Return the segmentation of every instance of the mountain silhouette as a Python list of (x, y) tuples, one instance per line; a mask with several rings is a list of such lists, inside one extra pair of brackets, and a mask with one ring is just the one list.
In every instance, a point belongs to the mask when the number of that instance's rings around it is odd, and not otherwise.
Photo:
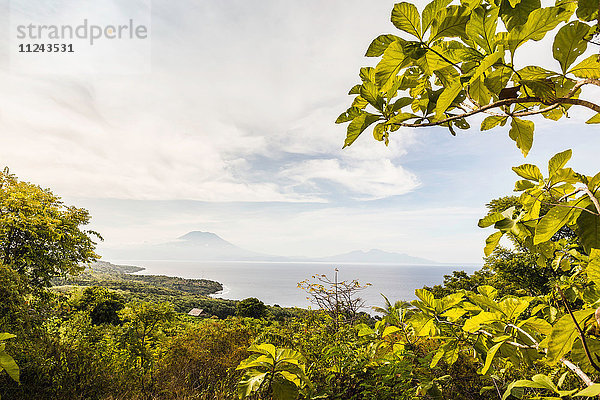
[(438, 263), (433, 261), (404, 254), (388, 252), (376, 249), (368, 251), (356, 251), (320, 258), (298, 257), (287, 257), (262, 254), (241, 248), (231, 243), (212, 232), (196, 231), (191, 231), (170, 242), (152, 245), (148, 244), (104, 251), (104, 257), (120, 260), (170, 260), (193, 261), (255, 261), (306, 262), (330, 262), (388, 264), (433, 265)]

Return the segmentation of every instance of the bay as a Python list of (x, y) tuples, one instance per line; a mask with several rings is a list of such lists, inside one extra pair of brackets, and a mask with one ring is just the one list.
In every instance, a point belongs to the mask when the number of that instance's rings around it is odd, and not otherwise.
[(298, 288), (298, 282), (309, 279), (316, 274), (326, 274), (333, 279), (334, 269), (338, 269), (338, 280), (357, 280), (362, 284), (372, 284), (359, 293), (365, 301), (366, 312), (370, 307), (384, 305), (383, 293), (392, 303), (398, 300), (411, 300), (415, 298), (414, 290), (423, 287), (442, 283), (444, 275), (451, 274), (453, 270), (463, 270), (470, 273), (481, 267), (474, 265), (401, 265), (379, 264), (354, 264), (346, 263), (333, 265), (328, 263), (274, 262), (245, 262), (223, 261), (208, 262), (160, 260), (119, 260), (112, 263), (145, 267), (141, 274), (176, 276), (187, 278), (215, 280), (223, 284), (225, 289), (212, 297), (239, 300), (250, 297), (255, 297), (267, 304), (285, 307), (311, 307), (306, 292)]

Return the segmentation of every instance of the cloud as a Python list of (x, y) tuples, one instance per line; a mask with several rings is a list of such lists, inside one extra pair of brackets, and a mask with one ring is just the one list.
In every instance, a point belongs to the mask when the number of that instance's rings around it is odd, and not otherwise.
[[(120, 75), (113, 74), (23, 75), (1, 71), (0, 128), (6, 141), (0, 149), (0, 160), (21, 177), (51, 188), (65, 196), (137, 199), (189, 199), (207, 201), (324, 201), (322, 180), (334, 183), (340, 192), (355, 192), (366, 199), (407, 192), (415, 178), (400, 165), (401, 144), (393, 151), (381, 150), (365, 155), (380, 143), (370, 143), (340, 152), (345, 127), (332, 124), (338, 114), (348, 106), (343, 94), (352, 85), (362, 51), (377, 28), (388, 17), (390, 4), (367, 5), (358, 1), (283, 3), (274, 1), (250, 2), (231, 0), (224, 2), (153, 2), (152, 35), (152, 73)], [(111, 4), (115, 20), (136, 10), (136, 1)], [(45, 10), (44, 3), (28, 6), (28, 14), (37, 12), (46, 19), (58, 9)], [(333, 160), (339, 157), (345, 159), (329, 171), (317, 172), (323, 158)], [(362, 16), (360, 30), (351, 21), (360, 9)], [(297, 185), (302, 180), (312, 185)]]
[(300, 163), (286, 170), (284, 175), (301, 186), (311, 185), (317, 187), (319, 181), (323, 180), (340, 186), (348, 190), (360, 199), (369, 200), (404, 194), (417, 188), (419, 184), (417, 177), (399, 165), (394, 165), (390, 159), (372, 160), (363, 160), (346, 163), (337, 159), (314, 159)]

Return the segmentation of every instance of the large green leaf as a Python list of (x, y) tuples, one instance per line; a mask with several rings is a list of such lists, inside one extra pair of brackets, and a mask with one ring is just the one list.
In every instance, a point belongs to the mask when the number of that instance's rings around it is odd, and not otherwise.
[(490, 235), (486, 240), (486, 244), (484, 248), (484, 253), (486, 257), (491, 255), (491, 254), (495, 249), (498, 245), (503, 233), (499, 231)]
[(591, 249), (600, 249), (600, 217), (596, 214), (597, 212), (593, 204), (586, 207), (586, 211), (581, 212), (576, 221), (578, 235), (583, 245), (587, 252), (591, 251)]
[(446, 87), (439, 97), (437, 101), (435, 112), (436, 114), (436, 119), (441, 119), (444, 117), (444, 113), (462, 90), (463, 88), (462, 84), (460, 80), (456, 80)]
[(432, 359), (430, 364), (430, 368), (434, 368), (442, 358), (447, 365), (452, 365), (458, 360), (458, 356), (460, 352), (459, 340), (452, 340), (443, 344), (436, 353)]
[(509, 137), (516, 142), (517, 146), (522, 152), (525, 157), (531, 148), (533, 143), (534, 124), (532, 121), (524, 120), (514, 117), (511, 123), (511, 128), (509, 132)]
[(375, 69), (375, 80), (378, 87), (381, 88), (385, 86), (393, 77), (395, 77), (402, 68), (407, 66), (410, 62), (409, 58), (404, 53), (403, 47), (400, 42), (396, 41), (391, 43), (385, 51), (381, 60), (377, 65)]
[(503, 220), (505, 217), (502, 213), (498, 212), (495, 212), (490, 214), (479, 220), (478, 225), (481, 228), (485, 228), (490, 226), (494, 224), (499, 221)]
[(585, 21), (593, 21), (597, 19), (599, 8), (597, 0), (578, 0), (578, 5), (576, 13), (577, 17)]
[(434, 321), (434, 316), (429, 316), (422, 313), (417, 313), (410, 318), (408, 322), (410, 323), (414, 330), (416, 335), (420, 337), (432, 336), (435, 335), (436, 329)]
[(482, 121), (481, 128), (482, 131), (488, 130), (500, 125), (504, 124), (506, 122), (508, 117), (504, 116), (488, 116)]
[[(576, 338), (579, 336), (572, 319), (568, 313), (559, 319), (554, 326), (549, 336), (548, 345), (547, 360), (550, 365), (554, 365), (566, 354), (570, 351)], [(573, 312), (580, 327), (582, 326), (582, 322), (588, 318), (594, 313), (595, 309), (586, 309)]]
[[(580, 339), (578, 337), (572, 348), (570, 359), (574, 362), (584, 371), (590, 373), (596, 372), (586, 355)], [(600, 341), (587, 336), (586, 341), (587, 347), (591, 354), (596, 354), (600, 355)]]
[(480, 329), (482, 325), (488, 324), (496, 321), (499, 319), (497, 313), (487, 312), (483, 311), (478, 314), (477, 315), (466, 320), (463, 326), (463, 330), (467, 332), (473, 333)]
[(485, 362), (480, 372), (481, 374), (485, 375), (491, 366), (492, 361), (495, 356), (497, 352), (504, 343), (505, 342), (500, 342), (495, 345), (487, 351), (486, 358)]
[[(491, 94), (487, 88), (484, 83), (484, 79), (481, 75), (478, 78), (469, 84), (469, 93), (472, 98), (480, 105), (486, 105), (490, 102), (491, 98)], [(483, 121), (481, 126), (484, 126)]]
[(3, 368), (7, 373), (14, 381), (19, 382), (20, 380), (20, 373), (19, 368), (15, 361), (9, 354), (2, 350), (0, 353), (0, 368)]
[(398, 113), (389, 120), (388, 123), (391, 124), (400, 123), (410, 119), (418, 117), (417, 116), (417, 115), (410, 113)]
[(510, 31), (508, 35), (508, 42), (510, 50), (514, 53), (515, 50), (524, 43), (529, 40), (540, 41), (547, 33), (553, 29), (566, 18), (570, 15), (561, 7), (548, 7), (534, 10), (531, 12), (525, 24)]
[(496, 7), (489, 9), (479, 6), (471, 14), (470, 18), (466, 26), (466, 33), (468, 37), (476, 43), (489, 54), (493, 53), (495, 49), (495, 35), (497, 26), (499, 9)]
[(464, 37), (466, 34), (466, 25), (469, 20), (469, 15), (464, 7), (451, 5), (441, 11), (440, 16), (431, 26), (431, 35), (428, 41), (431, 43), (438, 39), (445, 37)]
[(549, 335), (552, 329), (552, 325), (543, 319), (535, 317), (531, 317), (526, 320), (519, 323), (519, 327), (524, 327), (529, 329), (539, 334), (545, 335)]
[(566, 204), (558, 206), (555, 206), (548, 211), (536, 226), (534, 240), (534, 245), (537, 245), (543, 242), (550, 240), (555, 233), (566, 224), (567, 224), (576, 210)]
[(592, 385), (587, 387), (573, 395), (573, 397), (583, 397), (581, 396), (590, 397), (595, 397), (599, 395), (600, 395), (600, 384), (596, 383), (592, 384)]
[(558, 73), (548, 70), (538, 66), (528, 66), (519, 70), (518, 72), (520, 76), (523, 80), (544, 80), (559, 75)]
[(509, 68), (502, 67), (495, 70), (487, 75), (484, 80), (485, 85), (489, 89), (491, 93), (496, 94), (496, 99), (501, 90), (505, 88), (513, 73)]
[(368, 101), (370, 104), (378, 110), (383, 112), (384, 100), (374, 83), (367, 81), (361, 86), (360, 93), (361, 97)]
[(498, 303), (498, 307), (508, 320), (513, 320), (517, 318), (527, 309), (529, 305), (529, 301), (522, 298), (507, 297)]
[(270, 357), (275, 360), (276, 354), (276, 349), (274, 345), (266, 343), (263, 344), (254, 345), (251, 345), (248, 349), (248, 351), (252, 352), (256, 352)]
[(391, 17), (391, 21), (397, 28), (414, 36), (420, 39), (421, 37), (420, 18), (419, 13), (415, 5), (407, 2), (402, 2), (394, 5)]
[(429, 291), (425, 289), (416, 289), (415, 291), (415, 295), (426, 305), (433, 310), (434, 309), (435, 309), (436, 304), (436, 300), (432, 293)]
[(335, 122), (337, 124), (346, 122), (351, 121), (361, 114), (361, 109), (357, 107), (350, 107), (349, 109), (338, 116), (338, 117)]
[(422, 34), (424, 35), (429, 28), (433, 21), (438, 17), (440, 12), (446, 8), (451, 2), (451, 0), (434, 0), (426, 5), (422, 13)]
[(381, 35), (374, 39), (367, 50), (365, 56), (368, 57), (378, 57), (382, 55), (389, 46), (393, 41), (402, 40), (398, 36), (390, 34)]
[(522, 0), (515, 6), (511, 6), (507, 1), (503, 1), (501, 6), (500, 15), (507, 29), (510, 31), (519, 26), (525, 24), (530, 13), (535, 10), (541, 7), (541, 0)]
[(469, 82), (470, 84), (481, 76), (492, 67), (492, 65), (502, 59), (504, 51), (498, 51), (494, 53), (489, 55), (484, 58), (476, 69), (474, 73)]
[(584, 53), (587, 48), (587, 41), (584, 39), (590, 30), (590, 26), (578, 21), (573, 21), (560, 29), (555, 37), (553, 45), (553, 56), (560, 64), (564, 75), (571, 65), (580, 55)]
[(371, 82), (371, 83), (375, 81), (375, 69), (372, 67), (364, 67), (360, 69), (360, 71), (359, 76), (363, 82), (364, 83)]
[(589, 78), (600, 79), (600, 62), (598, 62), (598, 56), (595, 54), (588, 57), (579, 63), (570, 70), (568, 72), (580, 78)]
[(272, 384), (273, 396), (273, 400), (296, 400), (298, 396), (299, 391), (295, 383), (289, 380), (282, 377), (277, 377), (277, 379), (274, 379)]
[(253, 392), (258, 390), (265, 379), (269, 373), (263, 373), (255, 370), (251, 370), (245, 374), (243, 378), (238, 384), (238, 394), (240, 398), (244, 398), (248, 396)]
[(571, 159), (572, 155), (572, 150), (568, 149), (555, 155), (549, 160), (548, 167), (550, 178), (554, 175), (561, 169), (565, 166), (567, 162)]
[(346, 139), (344, 144), (344, 148), (351, 145), (365, 129), (373, 123), (379, 120), (381, 117), (373, 114), (367, 113), (362, 113), (351, 122), (348, 126)]

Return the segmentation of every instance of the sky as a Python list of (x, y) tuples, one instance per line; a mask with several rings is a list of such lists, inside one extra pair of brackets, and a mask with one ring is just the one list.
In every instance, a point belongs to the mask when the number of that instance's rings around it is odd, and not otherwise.
[[(394, 2), (379, 0), (316, 0), (290, 1), (262, 0), (94, 1), (1, 0), (2, 25), (10, 26), (26, 17), (35, 21), (99, 20), (104, 23), (132, 18), (149, 25), (149, 37), (121, 50), (99, 43), (92, 69), (82, 68), (77, 52), (69, 57), (34, 54), (15, 59), (16, 44), (12, 30), (0, 45), (0, 161), (21, 179), (50, 188), (67, 203), (88, 209), (93, 217), (90, 227), (103, 234), (98, 253), (141, 243), (158, 243), (172, 240), (192, 230), (210, 231), (245, 249), (268, 254), (313, 257), (374, 248), (453, 263), (481, 263), (485, 237), (492, 232), (476, 227), (488, 200), (511, 193), (516, 177), (509, 168), (526, 162), (543, 164), (552, 155), (567, 148), (573, 148), (572, 168), (587, 174), (596, 173), (600, 144), (598, 127), (583, 123), (592, 113), (573, 110), (571, 118), (561, 123), (536, 119), (536, 135), (531, 153), (525, 160), (504, 128), (479, 133), (477, 117), (471, 123), (475, 128), (453, 137), (443, 128), (402, 129), (391, 135), (389, 148), (373, 140), (369, 130), (350, 147), (342, 150), (346, 126), (333, 123), (353, 100), (346, 92), (359, 81), (358, 68), (376, 63), (363, 55), (371, 40), (381, 33), (398, 33), (389, 21)], [(558, 70), (546, 39), (521, 54), (521, 66), (539, 63)]]

